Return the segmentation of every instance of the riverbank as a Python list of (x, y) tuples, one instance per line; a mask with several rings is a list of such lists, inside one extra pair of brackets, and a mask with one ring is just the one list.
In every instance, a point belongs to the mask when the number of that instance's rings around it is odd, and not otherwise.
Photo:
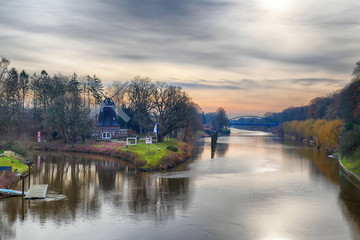
[(3, 156), (0, 157), (0, 167), (11, 167), (12, 171), (11, 172), (7, 171), (0, 172), (0, 188), (9, 188), (14, 184), (20, 179), (18, 175), (18, 174), (22, 174), (26, 172), (29, 168), (24, 164), (25, 160), (22, 156), (11, 151), (5, 151)]
[(352, 159), (348, 157), (342, 156), (339, 160), (343, 166), (345, 168), (349, 171), (356, 175), (359, 179), (360, 181), (360, 160)]
[(58, 142), (36, 143), (32, 148), (32, 150), (47, 151), (51, 151), (74, 152), (95, 154), (117, 158), (125, 161), (133, 165), (137, 169), (141, 171), (161, 171), (170, 169), (184, 162), (191, 157), (194, 146), (190, 143), (186, 143), (176, 139), (169, 139), (161, 143), (145, 144), (145, 140), (140, 140), (137, 145), (129, 145), (127, 146), (125, 142), (113, 141), (99, 141), (91, 140), (84, 144), (79, 143), (71, 145)]
[(359, 189), (360, 189), (360, 176), (359, 165), (357, 165), (357, 166), (350, 162), (349, 161), (347, 158), (338, 158), (340, 170), (340, 176), (343, 176), (350, 182)]

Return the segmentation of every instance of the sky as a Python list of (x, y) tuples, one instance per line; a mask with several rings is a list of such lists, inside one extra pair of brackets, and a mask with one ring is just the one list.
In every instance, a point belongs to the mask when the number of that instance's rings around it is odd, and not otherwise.
[(181, 86), (205, 112), (213, 111), (222, 106), (230, 115), (263, 114), (267, 112), (277, 112), (291, 106), (300, 106), (308, 104), (312, 98), (327, 95), (343, 87), (351, 81), (351, 75), (356, 62), (360, 60), (360, 1), (354, 0), (151, 0), (0, 0), (0, 55), (9, 59), (12, 67), (30, 73), (39, 72), (44, 69), (51, 74), (61, 73), (71, 75), (74, 71), (79, 75), (97, 75), (106, 85), (115, 80), (122, 81), (130, 80), (137, 76), (149, 77), (156, 81), (163, 81)]

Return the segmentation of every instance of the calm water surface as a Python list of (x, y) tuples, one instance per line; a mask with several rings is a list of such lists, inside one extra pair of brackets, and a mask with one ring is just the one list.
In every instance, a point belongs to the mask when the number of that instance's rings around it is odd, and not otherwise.
[(261, 240), (310, 239), (360, 239), (360, 192), (339, 175), (338, 162), (311, 148), (300, 144), (284, 143), (276, 137), (263, 132), (251, 132), (234, 129), (231, 137), (220, 137), (216, 154), (211, 158), (210, 139), (203, 139), (193, 160), (173, 171), (165, 173), (139, 173), (125, 163), (109, 158), (70, 154), (34, 154), (35, 170), (30, 182), (38, 184), (49, 184), (49, 191), (46, 200), (23, 200), (18, 197), (0, 200), (0, 239), (187, 239), (257, 239)]

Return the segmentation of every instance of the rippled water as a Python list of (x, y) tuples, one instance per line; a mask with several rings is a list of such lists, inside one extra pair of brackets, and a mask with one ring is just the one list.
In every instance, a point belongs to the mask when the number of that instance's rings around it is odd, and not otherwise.
[(339, 175), (338, 163), (315, 149), (301, 144), (283, 143), (281, 139), (267, 133), (246, 131), (233, 129), (233, 134), (229, 137), (219, 137), (216, 153), (212, 157), (209, 138), (199, 142), (199, 149), (192, 160), (173, 171), (164, 173), (139, 173), (125, 163), (109, 158), (86, 155), (55, 153), (34, 153), (35, 169), (31, 182), (38, 184), (49, 184), (49, 191), (46, 200), (23, 200), (18, 197), (0, 200), (0, 239), (194, 239), (257, 239), (261, 240), (278, 239), (360, 239), (360, 196), (359, 191)]

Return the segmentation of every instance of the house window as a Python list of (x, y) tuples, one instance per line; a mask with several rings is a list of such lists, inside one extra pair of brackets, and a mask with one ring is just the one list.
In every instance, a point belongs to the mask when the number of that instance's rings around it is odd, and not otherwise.
[(103, 132), (102, 135), (102, 139), (111, 139), (111, 133), (109, 132)]

